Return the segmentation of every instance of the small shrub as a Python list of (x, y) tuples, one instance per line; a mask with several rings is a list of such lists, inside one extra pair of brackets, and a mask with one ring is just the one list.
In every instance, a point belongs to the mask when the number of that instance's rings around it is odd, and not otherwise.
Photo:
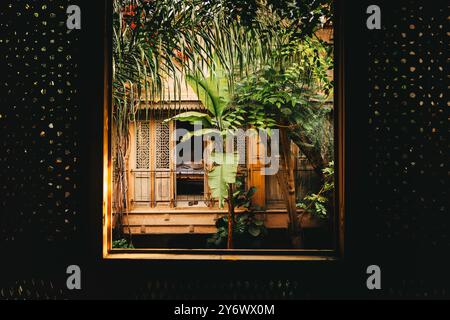
[(323, 185), (321, 189), (318, 193), (311, 193), (304, 197), (297, 205), (298, 208), (304, 209), (305, 212), (310, 213), (321, 218), (326, 218), (328, 215), (328, 209), (330, 200), (333, 196), (334, 186), (334, 162), (330, 162), (327, 168), (323, 170), (325, 180)]
[[(265, 226), (264, 221), (258, 218), (253, 212), (256, 208), (252, 207), (251, 200), (256, 191), (256, 187), (253, 187), (248, 190), (244, 190), (242, 181), (238, 180), (236, 184), (237, 189), (233, 195), (233, 201), (236, 208), (246, 208), (248, 212), (234, 214), (233, 232), (233, 239), (236, 247), (260, 247), (262, 239), (267, 235), (267, 229)], [(210, 237), (207, 241), (207, 247), (213, 247), (222, 248), (226, 247), (228, 238), (228, 216), (223, 216), (216, 221), (217, 232)]]
[(132, 243), (130, 241), (130, 243), (125, 239), (120, 239), (118, 240), (114, 240), (112, 243), (112, 248), (115, 249), (134, 249), (134, 247)]

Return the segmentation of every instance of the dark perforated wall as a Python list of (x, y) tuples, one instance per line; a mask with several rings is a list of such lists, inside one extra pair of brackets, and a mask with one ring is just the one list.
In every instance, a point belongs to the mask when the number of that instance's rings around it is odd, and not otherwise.
[(78, 213), (76, 200), (79, 151), (79, 138), (76, 129), (79, 113), (78, 75), (79, 63), (79, 41), (77, 33), (68, 33), (65, 27), (66, 1), (3, 1), (0, 9), (1, 59), (1, 95), (0, 128), (2, 155), (0, 160), (2, 200), (0, 204), (1, 213), (0, 241), (16, 241), (25, 238), (29, 241), (31, 234), (34, 241), (65, 241), (77, 231), (77, 217)]
[(448, 124), (449, 120), (448, 79), (448, 52), (449, 32), (448, 19), (449, 11), (448, 4), (438, 1), (399, 1), (389, 5), (389, 11), (385, 10), (383, 28), (378, 32), (369, 32), (368, 46), (369, 64), (369, 167), (370, 187), (369, 206), (371, 214), (376, 216), (377, 223), (374, 229), (375, 240), (383, 251), (383, 257), (395, 274), (403, 274), (391, 278), (393, 288), (389, 288), (392, 295), (415, 295), (423, 297), (449, 293), (446, 287), (449, 283), (444, 271), (450, 246), (448, 163)]

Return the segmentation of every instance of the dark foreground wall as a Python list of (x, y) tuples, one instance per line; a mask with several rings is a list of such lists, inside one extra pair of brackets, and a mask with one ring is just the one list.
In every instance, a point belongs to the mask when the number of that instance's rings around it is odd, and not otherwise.
[[(102, 96), (103, 40), (104, 22), (102, 1), (22, 0), (0, 2), (0, 253), (0, 299), (23, 298), (35, 299), (50, 298), (67, 299), (126, 298), (172, 299), (177, 298), (264, 299), (378, 297), (388, 298), (421, 297), (450, 298), (449, 270), (450, 234), (448, 198), (448, 141), (445, 134), (448, 129), (447, 60), (448, 7), (446, 1), (372, 1), (382, 9), (382, 30), (370, 31), (365, 28), (367, 4), (361, 1), (356, 5), (344, 0), (344, 30), (345, 52), (348, 153), (346, 258), (342, 261), (330, 263), (285, 263), (139, 262), (115, 263), (100, 261), (100, 234), (96, 232), (101, 219), (101, 127), (100, 106)], [(69, 4), (79, 4), (83, 11), (82, 30), (68, 33), (65, 26), (65, 10)], [(83, 278), (82, 291), (66, 290), (66, 267), (71, 264), (81, 265)], [(366, 290), (366, 266), (376, 264), (382, 268), (382, 290), (374, 292)]]

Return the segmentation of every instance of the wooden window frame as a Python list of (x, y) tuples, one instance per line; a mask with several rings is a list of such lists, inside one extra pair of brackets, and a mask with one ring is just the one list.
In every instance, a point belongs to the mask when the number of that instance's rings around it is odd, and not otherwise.
[(346, 152), (345, 139), (346, 134), (345, 121), (345, 90), (344, 85), (345, 81), (344, 68), (345, 56), (343, 36), (343, 23), (339, 5), (340, 1), (334, 1), (334, 75), (335, 87), (333, 105), (334, 103), (335, 175), (335, 209), (333, 222), (334, 228), (334, 245), (332, 249), (319, 250), (301, 249), (214, 249), (172, 249), (168, 248), (160, 249), (112, 249), (112, 174), (110, 129), (111, 125), (112, 55), (112, 21), (111, 16), (112, 6), (110, 1), (105, 1), (104, 57), (103, 74), (103, 134), (102, 143), (103, 147), (102, 216), (102, 258), (109, 260), (174, 260), (185, 261), (189, 260), (222, 261), (334, 261), (344, 258), (345, 230), (345, 181), (346, 161), (345, 156)]
[[(128, 159), (129, 167), (127, 171), (129, 184), (128, 195), (131, 210), (139, 209), (150, 213), (154, 212), (158, 212), (158, 208), (162, 210), (175, 208), (180, 209), (192, 209), (192, 207), (178, 205), (177, 191), (176, 187), (177, 183), (177, 174), (173, 162), (173, 158), (170, 159), (170, 167), (166, 169), (170, 170), (169, 196), (169, 200), (158, 200), (156, 196), (156, 176), (158, 169), (156, 166), (157, 148), (156, 150), (157, 124), (161, 120), (152, 116), (148, 119), (144, 120), (138, 120), (134, 123), (130, 125), (130, 136), (131, 138), (129, 147), (130, 151)], [(149, 135), (150, 143), (148, 147), (149, 157), (149, 163), (148, 168), (142, 169), (137, 167), (138, 158), (137, 149), (137, 124), (145, 122), (149, 124)], [(148, 201), (136, 201), (136, 174), (140, 172), (148, 172), (149, 180)], [(174, 132), (176, 128), (176, 124), (173, 120), (168, 123), (169, 129), (169, 149), (170, 157), (175, 157), (174, 152), (175, 149)], [(140, 206), (136, 204), (138, 202), (146, 202), (149, 206)], [(169, 204), (166, 206), (158, 206), (158, 202)], [(206, 176), (204, 174), (201, 179), (205, 180)]]

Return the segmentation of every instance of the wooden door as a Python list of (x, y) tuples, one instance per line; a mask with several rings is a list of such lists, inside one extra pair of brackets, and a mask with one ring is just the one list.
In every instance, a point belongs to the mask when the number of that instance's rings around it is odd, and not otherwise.
[(132, 128), (131, 133), (134, 138), (131, 142), (133, 147), (132, 152), (133, 173), (131, 177), (134, 180), (130, 187), (132, 194), (133, 203), (137, 205), (150, 205), (152, 201), (151, 193), (152, 189), (151, 182), (151, 144), (152, 138), (151, 121), (137, 121), (131, 126)]
[(155, 176), (154, 180), (155, 190), (155, 201), (157, 206), (170, 206), (173, 202), (173, 176), (171, 150), (171, 124), (163, 122), (163, 120), (155, 120), (155, 135), (154, 166)]

